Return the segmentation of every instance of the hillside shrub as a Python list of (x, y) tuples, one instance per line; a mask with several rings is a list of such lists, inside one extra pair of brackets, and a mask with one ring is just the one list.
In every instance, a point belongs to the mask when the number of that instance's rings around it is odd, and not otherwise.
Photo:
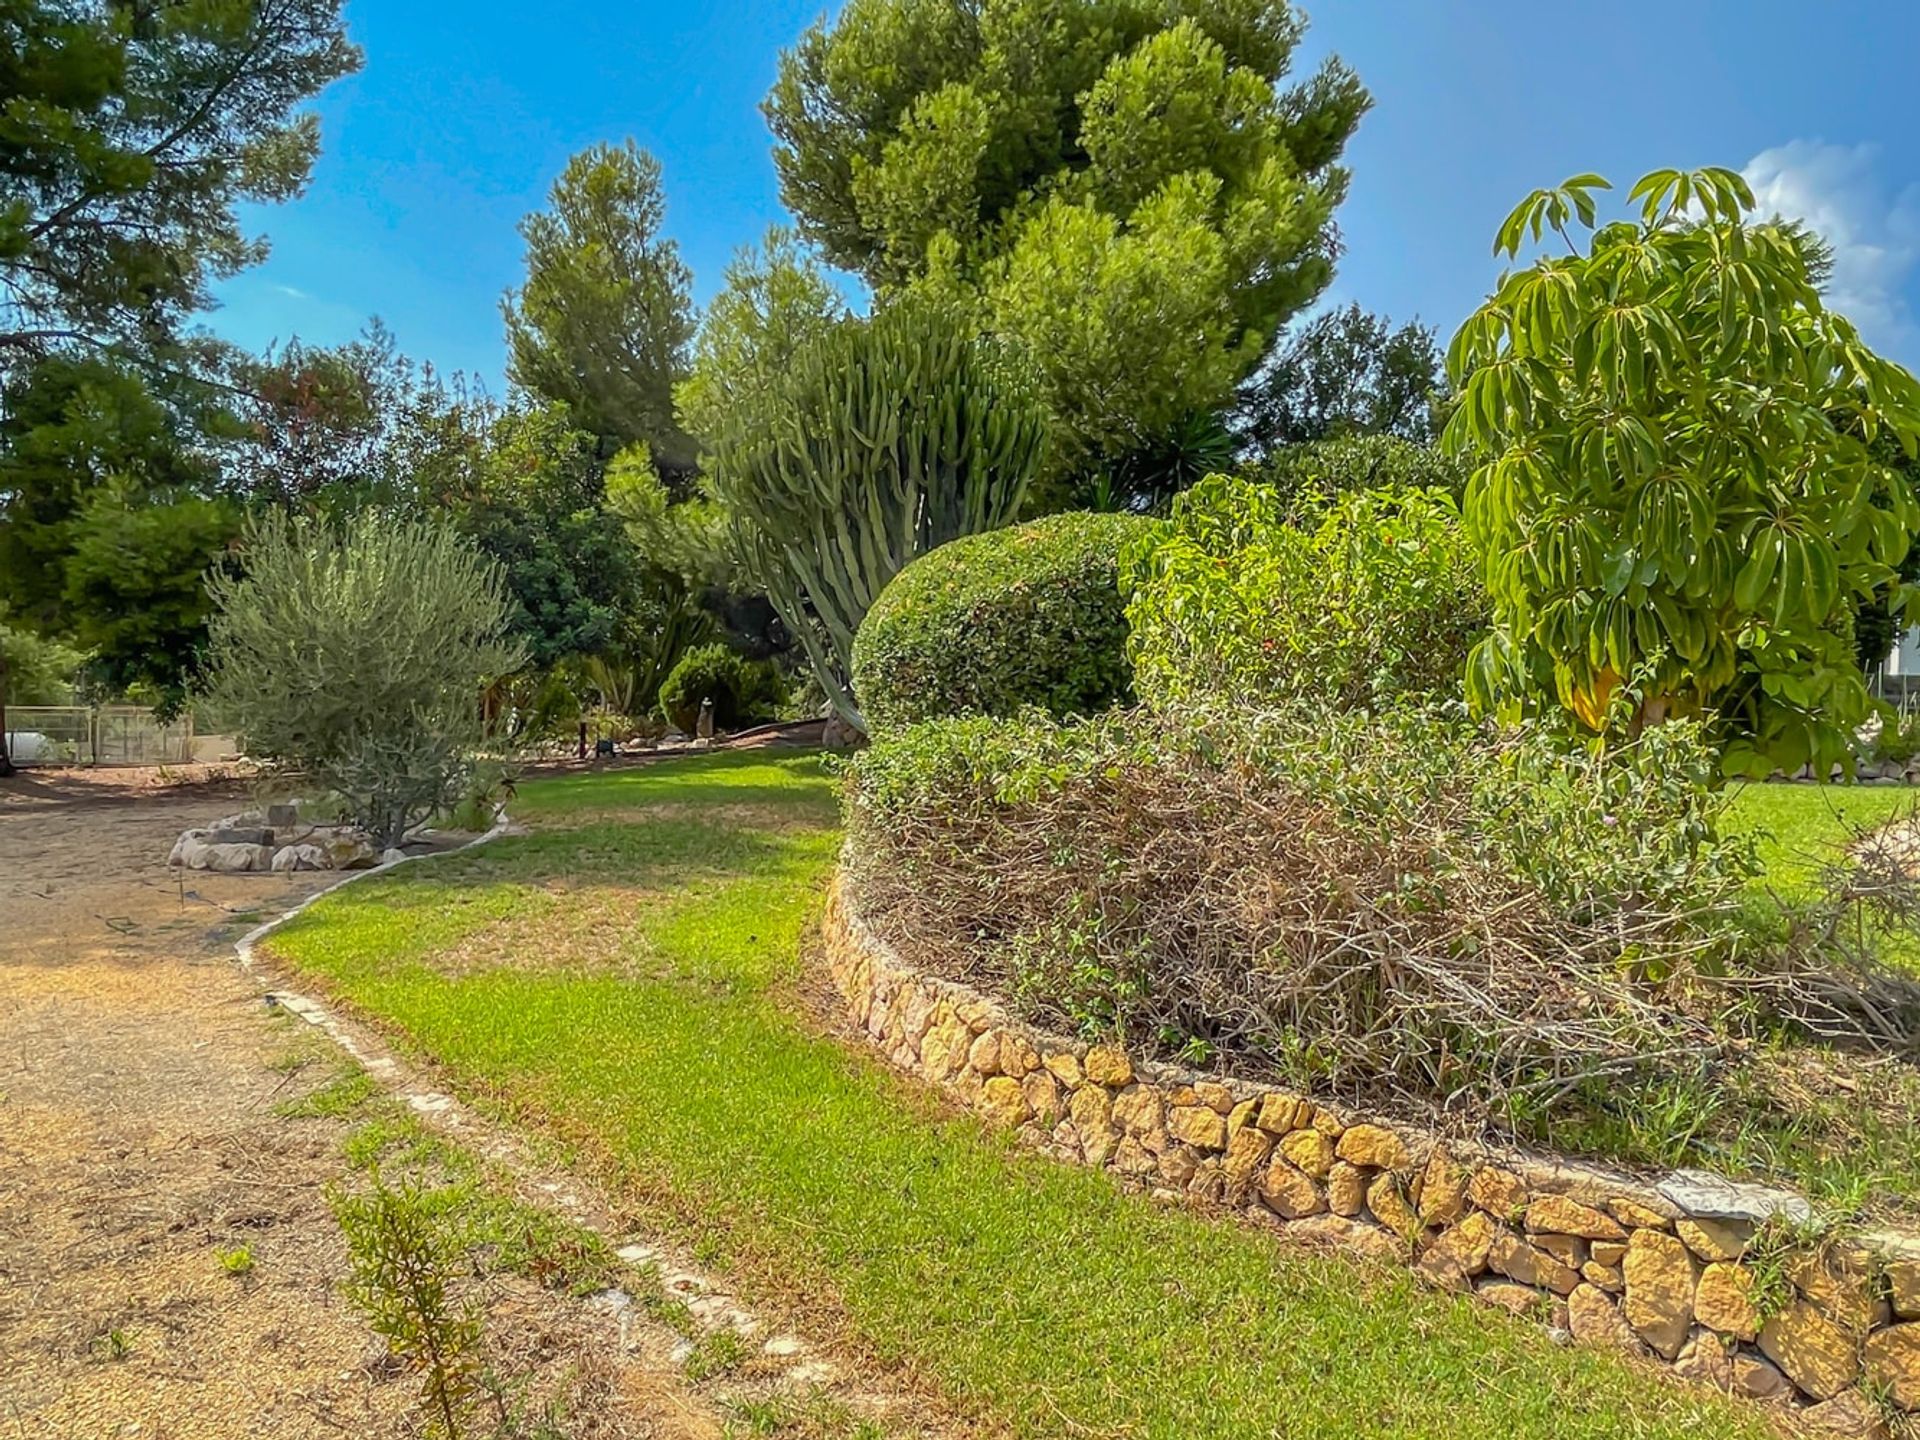
[(1275, 489), (1289, 504), (1313, 496), (1329, 496), (1381, 490), (1441, 490), (1461, 498), (1471, 468), (1460, 459), (1437, 448), (1388, 435), (1364, 434), (1343, 436), (1279, 447), (1250, 469), (1246, 478)]
[(774, 719), (785, 695), (778, 668), (771, 661), (747, 659), (722, 644), (712, 643), (689, 649), (662, 684), (660, 692), (660, 708), (670, 723), (685, 734), (694, 734), (703, 702), (711, 698), (717, 730), (732, 730)]
[(1619, 752), (1571, 751), (1541, 726), (1497, 735), (1473, 724), (1459, 705), (1400, 708), (1378, 715), (1324, 705), (1221, 717), (1120, 712), (1062, 727), (1035, 711), (1018, 722), (972, 717), (930, 722), (882, 739), (856, 762), (851, 847), (868, 913), (882, 929), (946, 972), (1001, 989), (1032, 1019), (1180, 1056), (1386, 1098), (1414, 1096), (1484, 1113), (1509, 1097), (1716, 1051), (1715, 1010), (1694, 988), (1735, 949), (1749, 851), (1718, 839), (1712, 751), (1696, 728), (1676, 725)]
[(1177, 500), (1166, 530), (1129, 548), (1123, 580), (1133, 591), (1128, 611), (1137, 688), (1143, 701), (1160, 710), (1224, 703), (1259, 706), (1302, 700), (1366, 709), (1458, 693), (1467, 656), (1486, 628), (1490, 608), (1452, 495), (1437, 489), (1377, 490), (1298, 501), (1243, 478), (1215, 475)]
[(1148, 539), (1159, 526), (1143, 517), (1072, 512), (952, 542), (910, 564), (884, 591), (859, 632), (853, 652), (854, 689), (872, 730), (884, 731), (936, 716), (974, 713), (1005, 716), (1035, 706), (1059, 716), (1093, 714), (1132, 699), (1132, 666), (1126, 652), (1127, 624), (1117, 573), (1122, 545)]

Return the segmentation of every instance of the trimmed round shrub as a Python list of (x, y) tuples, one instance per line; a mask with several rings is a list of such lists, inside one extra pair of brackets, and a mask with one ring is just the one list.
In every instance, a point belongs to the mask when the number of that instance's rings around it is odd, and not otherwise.
[(1095, 714), (1132, 698), (1132, 670), (1127, 654), (1127, 627), (1118, 574), (1121, 547), (1159, 522), (1131, 515), (1068, 513), (953, 541), (912, 562), (886, 587), (861, 626), (853, 651), (854, 692), (873, 734), (936, 717), (966, 714), (1004, 716), (1037, 706), (1058, 716)]
[(685, 734), (693, 734), (703, 701), (712, 699), (716, 730), (731, 730), (774, 719), (784, 690), (778, 668), (769, 661), (748, 659), (718, 643), (693, 647), (680, 659), (660, 688), (660, 708), (670, 723)]

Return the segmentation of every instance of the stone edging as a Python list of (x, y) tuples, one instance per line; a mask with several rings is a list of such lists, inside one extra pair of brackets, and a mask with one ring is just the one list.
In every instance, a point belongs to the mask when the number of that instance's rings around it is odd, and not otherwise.
[(940, 1086), (985, 1118), (1059, 1158), (1112, 1171), (1163, 1196), (1228, 1209), (1291, 1235), (1407, 1263), (1427, 1281), (1551, 1323), (1577, 1341), (1667, 1361), (1678, 1374), (1749, 1398), (1796, 1407), (1801, 1423), (1842, 1434), (1885, 1435), (1887, 1411), (1920, 1412), (1920, 1238), (1889, 1232), (1762, 1258), (1753, 1247), (1763, 1222), (1774, 1215), (1805, 1223), (1814, 1213), (1802, 1196), (1681, 1171), (1654, 1185), (1607, 1170), (1461, 1147), (1402, 1126), (1385, 1126), (1296, 1095), (1132, 1059), (1116, 1046), (1089, 1046), (1022, 1025), (980, 992), (916, 970), (862, 920), (844, 872), (835, 879), (823, 923), (827, 962), (851, 1017), (893, 1064)]

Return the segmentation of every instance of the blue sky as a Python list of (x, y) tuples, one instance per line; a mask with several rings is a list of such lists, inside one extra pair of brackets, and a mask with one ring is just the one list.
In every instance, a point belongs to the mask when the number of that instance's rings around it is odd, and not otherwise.
[[(1349, 151), (1354, 186), (1339, 218), (1348, 249), (1330, 298), (1452, 329), (1496, 278), (1489, 242), (1501, 216), (1529, 189), (1592, 168), (1622, 186), (1659, 165), (1726, 164), (1747, 170), (1766, 207), (1809, 217), (1839, 248), (1833, 299), (1888, 353), (1920, 369), (1920, 87), (1912, 79), (1920, 32), (1917, 0), (1531, 0), (1320, 0), (1302, 66), (1335, 51), (1356, 67), (1377, 101)], [(350, 0), (349, 28), (368, 56), (365, 70), (321, 97), (324, 152), (305, 198), (247, 216), (274, 244), (268, 264), (224, 286), (214, 329), (253, 348), (294, 335), (321, 344), (347, 339), (378, 314), (411, 356), (503, 386), (499, 296), (521, 273), (517, 219), (537, 206), (570, 153), (595, 141), (633, 136), (664, 162), (671, 229), (705, 299), (731, 253), (782, 218), (760, 103), (779, 53), (821, 10), (821, 0), (644, 0), (640, 3)]]

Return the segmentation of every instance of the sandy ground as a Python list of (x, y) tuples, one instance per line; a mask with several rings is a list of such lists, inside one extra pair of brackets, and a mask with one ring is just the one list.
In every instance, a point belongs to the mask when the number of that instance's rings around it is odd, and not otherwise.
[[(284, 1056), (307, 1032), (264, 1002), (258, 984), (233, 964), (231, 940), (263, 914), (278, 913), (321, 883), (321, 876), (175, 877), (163, 863), (174, 834), (232, 809), (235, 793), (151, 784), (151, 777), (44, 777), (0, 784), (0, 1440), (414, 1435), (416, 1389), (339, 1295), (348, 1255), (322, 1191), (345, 1174), (340, 1120), (279, 1118), (274, 1109), (294, 1086), (317, 1084), (321, 1074), (286, 1073)], [(584, 1305), (527, 1286), (489, 1301), (519, 1353), (558, 1368), (589, 1409), (568, 1435), (714, 1438), (722, 1429), (710, 1407), (649, 1364), (588, 1364), (595, 1321)], [(225, 1273), (218, 1252), (244, 1246), (256, 1257), (250, 1276)]]

